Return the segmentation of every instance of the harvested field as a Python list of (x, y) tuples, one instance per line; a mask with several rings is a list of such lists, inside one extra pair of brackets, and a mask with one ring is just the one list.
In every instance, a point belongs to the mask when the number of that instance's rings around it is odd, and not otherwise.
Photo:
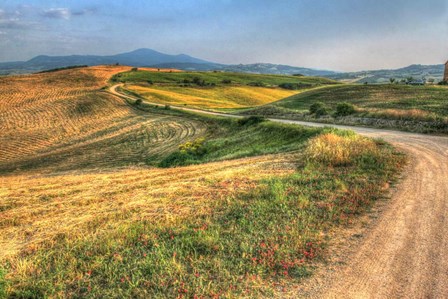
[(148, 157), (161, 154), (175, 147), (178, 143), (205, 132), (205, 128), (198, 122), (170, 116), (143, 113), (128, 105), (122, 100), (110, 95), (100, 92), (100, 88), (106, 85), (109, 77), (118, 72), (126, 71), (130, 67), (110, 67), (102, 66), (25, 76), (1, 78), (0, 85), (1, 102), (0, 109), (0, 172), (10, 172), (15, 170), (40, 168), (44, 165), (49, 170), (66, 170), (84, 168), (121, 166), (143, 162)]

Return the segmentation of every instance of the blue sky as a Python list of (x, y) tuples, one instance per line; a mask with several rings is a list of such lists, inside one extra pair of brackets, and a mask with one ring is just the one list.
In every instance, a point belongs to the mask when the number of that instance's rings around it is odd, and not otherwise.
[(169, 0), (89, 1), (85, 0), (67, 1), (17, 1), (0, 0), (0, 61), (26, 60), (40, 54), (55, 55), (82, 54), (114, 54), (141, 48), (150, 48), (170, 54), (184, 53), (204, 59), (222, 63), (244, 63), (267, 62), (345, 71), (400, 67), (415, 63), (436, 64), (445, 62), (448, 58), (448, 0), (388, 0), (183, 0)]

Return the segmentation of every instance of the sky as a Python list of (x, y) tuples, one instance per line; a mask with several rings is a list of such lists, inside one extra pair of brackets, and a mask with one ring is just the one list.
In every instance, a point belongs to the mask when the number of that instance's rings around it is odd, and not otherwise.
[(150, 0), (106, 1), (84, 0), (62, 1), (40, 0), (20, 1), (0, 0), (0, 61), (14, 61), (27, 60), (38, 55), (60, 55), (83, 54), (108, 55), (131, 51), (140, 48), (149, 48), (168, 54), (178, 54), (182, 53), (213, 62), (231, 64), (263, 62), (341, 71), (352, 71), (403, 67), (412, 64), (440, 64), (448, 61), (448, 0), (226, 0)]

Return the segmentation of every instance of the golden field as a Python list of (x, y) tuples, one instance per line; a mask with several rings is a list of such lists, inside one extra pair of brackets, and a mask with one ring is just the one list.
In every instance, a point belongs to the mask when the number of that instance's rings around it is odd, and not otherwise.
[(205, 109), (231, 109), (253, 107), (268, 104), (298, 93), (298, 91), (275, 88), (244, 86), (223, 86), (208, 88), (171, 86), (150, 86), (150, 87), (135, 85), (125, 85), (125, 89), (129, 90), (140, 95), (148, 101), (154, 103), (181, 106), (185, 105)]

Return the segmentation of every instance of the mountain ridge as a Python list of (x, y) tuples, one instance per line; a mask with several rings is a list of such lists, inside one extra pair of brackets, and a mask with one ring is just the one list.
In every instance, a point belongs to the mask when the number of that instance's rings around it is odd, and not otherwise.
[(434, 79), (434, 81), (441, 81), (443, 77), (444, 64), (432, 65), (428, 65), (414, 64), (404, 67), (396, 69), (390, 69), (370, 70), (354, 72), (340, 72), (292, 66), (282, 64), (262, 63), (240, 64), (224, 64), (208, 61), (185, 54), (177, 54), (173, 55), (167, 54), (148, 48), (140, 48), (133, 51), (111, 55), (71, 55), (61, 56), (39, 55), (32, 58), (26, 61), (17, 61), (0, 63), (0, 75), (20, 74), (37, 72), (76, 65), (86, 65), (90, 66), (108, 64), (117, 64), (141, 67), (174, 68), (189, 71), (216, 71), (239, 72), (261, 74), (296, 75), (317, 76), (338, 80), (357, 83), (381, 83), (388, 82), (390, 78), (400, 80), (412, 77), (416, 79), (429, 78)]

